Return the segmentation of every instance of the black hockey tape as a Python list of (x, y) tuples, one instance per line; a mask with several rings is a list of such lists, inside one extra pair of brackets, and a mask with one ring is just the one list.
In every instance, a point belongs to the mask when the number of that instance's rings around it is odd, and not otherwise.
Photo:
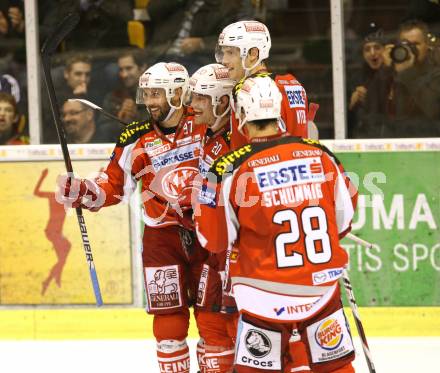
[(44, 43), (41, 49), (41, 53), (45, 56), (49, 56), (53, 54), (56, 50), (59, 45), (65, 38), (78, 24), (81, 16), (77, 13), (69, 13), (57, 26), (54, 30), (49, 36)]

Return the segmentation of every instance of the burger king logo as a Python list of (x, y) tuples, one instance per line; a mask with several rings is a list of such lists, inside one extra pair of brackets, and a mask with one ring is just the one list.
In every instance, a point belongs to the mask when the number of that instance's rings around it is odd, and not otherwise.
[(333, 350), (339, 347), (343, 339), (342, 327), (337, 319), (333, 318), (330, 318), (323, 321), (318, 327), (315, 333), (315, 339), (317, 343), (321, 347), (326, 350)]

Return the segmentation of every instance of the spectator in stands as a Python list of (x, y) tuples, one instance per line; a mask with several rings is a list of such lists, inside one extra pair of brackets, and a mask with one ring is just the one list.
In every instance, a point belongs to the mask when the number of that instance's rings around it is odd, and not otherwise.
[(426, 24), (418, 20), (410, 20), (401, 24), (398, 34), (398, 44), (386, 46), (386, 62), (390, 64), (394, 71), (394, 81), (388, 96), (388, 116), (391, 122), (390, 129), (393, 137), (440, 137), (440, 68), (433, 63), (429, 57), (428, 28)]
[(18, 82), (14, 77), (9, 74), (4, 74), (0, 76), (0, 92), (5, 92), (11, 94), (14, 98), (17, 104), (20, 101), (21, 97), (21, 91)]
[(0, 0), (0, 72), (4, 73), (7, 72), (17, 76), (19, 71), (13, 71), (16, 69), (21, 70), (25, 70), (26, 57), (25, 40), (24, 1), (18, 1)]
[(392, 69), (384, 64), (384, 49), (383, 30), (373, 22), (369, 24), (363, 39), (362, 46), (363, 65), (361, 74), (354, 75), (360, 78), (354, 85), (355, 87), (349, 97), (348, 114), (348, 136), (354, 138), (383, 138), (386, 131), (386, 109), (387, 95), (390, 89), (392, 81)]
[[(243, 19), (253, 19), (253, 10), (249, 0), (171, 0), (167, 1), (157, 0), (149, 0), (148, 11), (152, 21), (150, 25), (151, 29), (150, 38), (147, 45), (156, 60), (163, 60), (174, 61), (184, 64), (190, 75), (201, 66), (212, 62), (212, 51), (217, 43), (218, 32), (231, 23)], [(168, 20), (163, 22), (164, 18)]]
[(127, 22), (133, 18), (133, 2), (125, 0), (40, 0), (38, 3), (39, 14), (41, 15), (40, 30), (40, 40), (45, 40), (52, 30), (56, 27), (57, 23), (69, 13), (76, 12), (80, 15), (80, 21), (74, 32), (65, 40), (64, 46), (67, 51), (76, 50), (86, 50), (91, 52), (97, 48), (115, 48), (128, 46)]
[[(143, 110), (137, 107), (136, 102), (136, 96), (139, 78), (142, 73), (146, 70), (147, 66), (141, 54), (140, 50), (135, 49), (122, 53), (118, 58), (117, 62), (119, 70), (119, 77), (120, 81), (117, 87), (106, 95), (103, 102), (103, 109), (108, 112), (116, 116), (123, 122), (129, 123), (135, 120), (140, 120), (145, 119), (147, 113)], [(100, 116), (99, 123), (108, 121), (109, 127), (113, 128), (116, 135), (118, 135), (122, 129), (122, 126), (114, 121), (110, 122), (105, 116)]]
[(93, 109), (90, 108), (80, 102), (68, 100), (64, 102), (61, 113), (68, 143), (75, 143), (79, 144), (88, 143), (110, 143), (115, 141), (115, 139), (107, 130), (106, 126), (97, 126), (95, 122), (95, 117)]
[(0, 145), (22, 145), (29, 144), (29, 140), (23, 133), (25, 122), (19, 114), (17, 109), (17, 105), (14, 97), (8, 93), (0, 92)]
[(58, 99), (62, 102), (74, 96), (90, 96), (90, 91), (89, 87), (92, 67), (92, 61), (90, 56), (79, 53), (68, 59), (64, 69), (63, 80), (54, 83)]
[(23, 11), (23, 4), (17, 4), (16, 0), (13, 4), (11, 1), (0, 0), (0, 35), (6, 37), (19, 37), (24, 36), (25, 26), (24, 16)]
[[(90, 84), (92, 65), (91, 57), (85, 54), (79, 53), (67, 59), (62, 75), (56, 76), (54, 78), (54, 86), (58, 102), (62, 103), (70, 98), (77, 97), (86, 98), (96, 103), (96, 95), (90, 90)], [(57, 141), (56, 133), (54, 129), (52, 113), (50, 108), (46, 90), (44, 90), (43, 105), (43, 135), (44, 143), (56, 143)]]

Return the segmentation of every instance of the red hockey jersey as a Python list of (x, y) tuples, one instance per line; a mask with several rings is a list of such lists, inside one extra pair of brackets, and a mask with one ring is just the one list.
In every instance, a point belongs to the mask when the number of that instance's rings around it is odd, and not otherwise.
[(215, 133), (213, 133), (208, 129), (204, 138), (202, 142), (202, 147), (200, 153), (199, 166), (200, 174), (205, 177), (210, 168), (216, 159), (230, 151), (230, 139), (229, 124)]
[(347, 253), (339, 246), (339, 235), (349, 231), (355, 207), (356, 198), (351, 198), (347, 179), (339, 162), (328, 149), (316, 142), (288, 136), (284, 136), (270, 141), (248, 144), (219, 158), (213, 165), (200, 194), (201, 215), (196, 218), (196, 228), (200, 244), (214, 253), (228, 249), (228, 260), (234, 295), (239, 309), (269, 320), (283, 322), (307, 319), (323, 308), (335, 292), (337, 280), (348, 260)]
[[(290, 135), (305, 138), (307, 138), (307, 123), (308, 101), (305, 89), (296, 79), (293, 75), (289, 74), (283, 75), (276, 75), (274, 79), (282, 95), (281, 114), (282, 125)], [(236, 149), (248, 143), (247, 138), (238, 131), (238, 119), (233, 109), (231, 112), (231, 149)], [(243, 78), (234, 88), (234, 96), (237, 94), (246, 78)], [(270, 76), (270, 73), (264, 72), (252, 76)]]
[(155, 227), (177, 224), (173, 209), (181, 190), (185, 186), (187, 181), (193, 178), (198, 172), (198, 166), (201, 142), (206, 130), (206, 126), (193, 124), (193, 114), (187, 110), (176, 128), (160, 128), (155, 124), (147, 122), (133, 123), (126, 127), (120, 136), (103, 177), (96, 180), (101, 193), (105, 193), (105, 207), (119, 202), (135, 189), (138, 181), (142, 181), (141, 190), (142, 201), (144, 209), (144, 221), (148, 226)]

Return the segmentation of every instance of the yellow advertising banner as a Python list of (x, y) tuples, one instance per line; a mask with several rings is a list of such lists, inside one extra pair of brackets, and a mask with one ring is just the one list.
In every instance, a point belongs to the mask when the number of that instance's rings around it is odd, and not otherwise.
[[(0, 305), (35, 305), (94, 304), (95, 300), (76, 215), (73, 209), (66, 210), (55, 200), (56, 178), (58, 174), (65, 173), (64, 163), (60, 161), (41, 161), (23, 162), (0, 162)], [(130, 246), (129, 211), (128, 204), (122, 204), (105, 208), (96, 213), (83, 211), (102, 293), (104, 304), (133, 304), (132, 283), (132, 266)], [(82, 177), (89, 177), (107, 164), (107, 160), (75, 161), (75, 172)]]

